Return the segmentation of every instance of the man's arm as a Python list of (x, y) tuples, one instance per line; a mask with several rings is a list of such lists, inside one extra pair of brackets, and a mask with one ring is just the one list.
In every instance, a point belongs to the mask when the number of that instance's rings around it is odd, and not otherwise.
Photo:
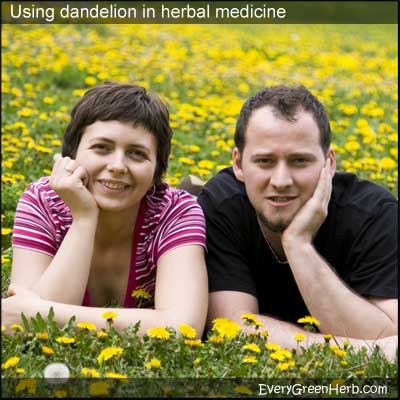
[(330, 169), (330, 161), (328, 157), (325, 167), (322, 169), (320, 179), (312, 197), (303, 207), (282, 234), (282, 243), (286, 256), (300, 292), (307, 307), (311, 314), (321, 322), (320, 330), (325, 333), (362, 339), (375, 339), (393, 335), (397, 335), (397, 299), (386, 299), (369, 301), (355, 293), (337, 276), (329, 265), (317, 252), (312, 243), (313, 238), (327, 215), (328, 204), (331, 196), (332, 180)]
[(320, 321), (320, 331), (326, 333), (330, 333), (334, 335), (364, 339), (376, 339), (397, 334), (397, 313), (398, 299), (374, 299), (369, 300), (360, 296), (350, 289), (335, 273), (327, 263), (317, 252), (311, 244), (302, 244), (297, 241), (291, 245), (287, 244), (284, 249), (299, 290), (310, 313)]
[[(259, 328), (259, 332), (264, 330), (268, 330), (268, 340), (281, 346), (288, 349), (297, 348), (297, 343), (293, 336), (298, 333), (302, 333), (307, 336), (307, 340), (302, 344), (305, 348), (315, 343), (324, 343), (323, 334), (313, 333), (307, 331), (293, 324), (271, 317), (258, 314), (258, 303), (255, 297), (246, 293), (234, 291), (219, 291), (210, 293), (209, 298), (209, 311), (207, 321), (208, 328), (211, 328), (211, 324), (214, 319), (218, 317), (223, 317), (228, 318), (236, 322), (241, 326), (243, 331), (249, 333), (254, 333), (255, 329), (245, 325), (241, 316), (246, 313), (250, 313), (255, 314), (258, 321), (264, 324), (263, 328)], [(343, 337), (334, 335), (338, 345), (343, 345), (344, 341), (349, 341), (352, 346), (357, 350), (364, 346), (371, 349), (375, 345), (379, 345), (386, 355), (390, 360), (394, 359), (398, 343), (397, 335), (378, 340), (362, 340), (345, 336)]]

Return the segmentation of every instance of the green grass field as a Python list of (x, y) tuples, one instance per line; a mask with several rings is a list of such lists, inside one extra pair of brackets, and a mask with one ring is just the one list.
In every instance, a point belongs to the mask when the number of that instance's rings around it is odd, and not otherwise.
[[(254, 26), (172, 25), (4, 25), (2, 32), (2, 240), (2, 294), (8, 286), (11, 262), (11, 240), (14, 212), (20, 195), (29, 183), (51, 172), (53, 154), (58, 153), (72, 106), (87, 89), (105, 80), (136, 83), (158, 93), (168, 102), (174, 135), (167, 179), (174, 186), (186, 175), (194, 174), (206, 181), (230, 163), (235, 123), (242, 104), (251, 95), (266, 85), (303, 83), (326, 105), (331, 120), (334, 146), (338, 161), (338, 169), (356, 173), (387, 188), (397, 196), (398, 132), (397, 26), (387, 25), (260, 25)], [(208, 342), (202, 346), (187, 345), (180, 339), (173, 338), (162, 346), (148, 339), (134, 339), (133, 345), (128, 338), (115, 333), (104, 339), (97, 339), (94, 334), (75, 334), (71, 327), (59, 331), (36, 326), (30, 334), (26, 331), (3, 341), (3, 362), (17, 355), (21, 358), (17, 365), (1, 370), (4, 376), (40, 377), (48, 360), (69, 362), (75, 376), (82, 376), (82, 368), (92, 368), (100, 371), (101, 376), (108, 372), (125, 374), (129, 376), (292, 376), (350, 378), (358, 376), (379, 377), (397, 377), (397, 364), (388, 363), (377, 353), (372, 356), (347, 350), (342, 358), (327, 346), (320, 348), (314, 347), (301, 355), (277, 362), (270, 358), (271, 351), (264, 349), (261, 336), (254, 339), (263, 349), (262, 353), (253, 353), (257, 362), (243, 362), (248, 351), (241, 349), (246, 341), (253, 341), (242, 337), (219, 345)], [(96, 358), (102, 346), (120, 346), (128, 356), (99, 368)], [(56, 336), (75, 335), (74, 351), (79, 357), (72, 360), (68, 346), (54, 341)], [(147, 368), (143, 366), (153, 357), (161, 359), (161, 368)], [(35, 334), (49, 329), (49, 340), (42, 343)], [(43, 353), (42, 344), (53, 349), (53, 355)]]

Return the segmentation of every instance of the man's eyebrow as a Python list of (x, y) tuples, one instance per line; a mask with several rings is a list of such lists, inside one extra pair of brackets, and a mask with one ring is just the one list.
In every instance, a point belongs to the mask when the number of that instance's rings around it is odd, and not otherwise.
[(260, 157), (258, 156), (270, 157), (274, 156), (274, 153), (272, 152), (264, 152), (260, 151), (262, 152), (257, 152), (251, 155), (253, 156), (250, 157)]
[(297, 152), (290, 154), (289, 157), (302, 157), (313, 158), (316, 156), (313, 153), (309, 152)]

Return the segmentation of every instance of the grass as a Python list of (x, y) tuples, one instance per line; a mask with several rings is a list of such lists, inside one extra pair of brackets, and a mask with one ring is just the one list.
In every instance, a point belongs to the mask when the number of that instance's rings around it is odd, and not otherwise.
[[(58, 152), (72, 107), (85, 90), (107, 79), (140, 84), (160, 94), (169, 104), (174, 137), (166, 180), (174, 186), (185, 175), (194, 174), (206, 181), (230, 163), (235, 123), (243, 101), (264, 86), (282, 83), (304, 83), (324, 103), (332, 120), (333, 144), (338, 158), (338, 168), (371, 180), (397, 194), (398, 164), (397, 26), (308, 25), (207, 26), (193, 25), (5, 25), (2, 34), (3, 61), (2, 66), (2, 295), (8, 287), (11, 264), (11, 236), (15, 209), (20, 195), (28, 184), (51, 171), (53, 155)], [(231, 377), (283, 377), (352, 379), (358, 377), (375, 378), (380, 377), (397, 378), (397, 362), (387, 362), (381, 353), (339, 349), (347, 354), (341, 358), (328, 346), (313, 346), (280, 362), (270, 358), (273, 352), (265, 348), (265, 338), (240, 335), (219, 344), (206, 340), (201, 346), (189, 345), (172, 333), (169, 341), (159, 341), (148, 336), (137, 338), (134, 327), (122, 334), (111, 329), (105, 338), (99, 339), (94, 332), (76, 330), (73, 321), (64, 328), (57, 328), (51, 323), (30, 323), (14, 335), (3, 334), (2, 361), (18, 356), (18, 365), (2, 370), (2, 377), (41, 378), (46, 364), (58, 361), (68, 364), (73, 377), (82, 377), (82, 368), (96, 369), (103, 378), (108, 371), (132, 377), (183, 377), (204, 378)], [(96, 358), (102, 349), (110, 346), (123, 347), (123, 355), (100, 366)], [(251, 341), (258, 345), (262, 351), (255, 354), (257, 362), (243, 362), (244, 358), (252, 354), (242, 346)], [(76, 339), (73, 344), (67, 345), (55, 341), (58, 336), (70, 336)], [(162, 368), (145, 368), (153, 356), (160, 360)], [(41, 331), (49, 333), (45, 342), (36, 335)], [(47, 356), (41, 348), (46, 345), (55, 353)], [(239, 386), (235, 394), (246, 396), (246, 389)], [(28, 385), (18, 393), (30, 394)], [(115, 381), (108, 389), (111, 394), (114, 389)]]

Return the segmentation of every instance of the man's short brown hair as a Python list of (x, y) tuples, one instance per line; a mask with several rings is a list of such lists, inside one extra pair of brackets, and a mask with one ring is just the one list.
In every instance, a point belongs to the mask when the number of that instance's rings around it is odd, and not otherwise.
[(275, 116), (289, 121), (295, 121), (296, 114), (300, 111), (305, 111), (311, 113), (319, 129), (320, 135), (320, 143), (325, 154), (328, 150), (331, 142), (331, 132), (328, 115), (324, 107), (314, 95), (303, 85), (290, 87), (292, 86), (279, 85), (274, 87), (266, 87), (247, 100), (242, 107), (236, 126), (235, 135), (235, 145), (241, 154), (244, 150), (246, 138), (245, 136), (249, 120), (253, 112), (258, 109), (267, 106), (272, 107), (272, 111)]

